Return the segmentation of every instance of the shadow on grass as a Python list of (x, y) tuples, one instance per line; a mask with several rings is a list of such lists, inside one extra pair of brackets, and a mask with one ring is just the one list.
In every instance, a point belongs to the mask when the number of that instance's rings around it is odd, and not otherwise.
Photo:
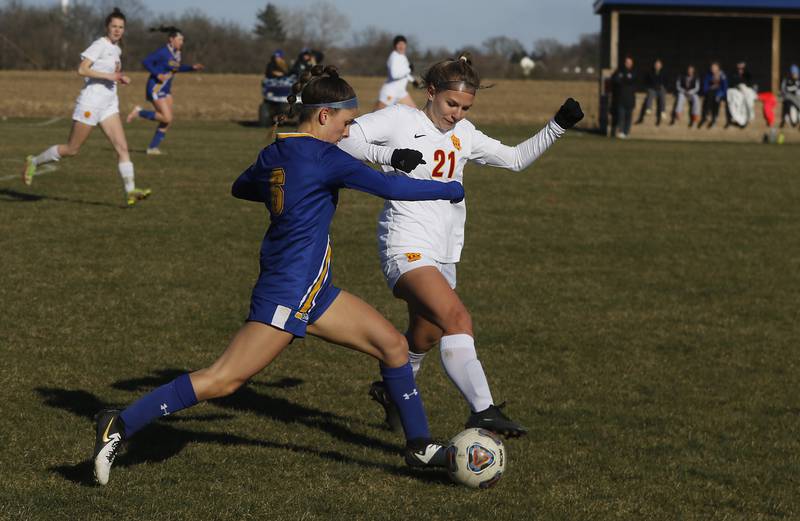
[(115, 208), (126, 208), (125, 206), (112, 204), (112, 203), (96, 201), (89, 201), (78, 199), (73, 199), (61, 197), (26, 193), (10, 189), (0, 189), (0, 202), (12, 203), (19, 202), (35, 202), (43, 200), (47, 200), (72, 203)]
[[(245, 446), (284, 450), (320, 458), (340, 464), (356, 465), (368, 469), (373, 469), (399, 476), (409, 477), (434, 484), (450, 484), (449, 477), (443, 472), (424, 471), (361, 459), (345, 455), (338, 451), (326, 450), (290, 443), (279, 443), (224, 433), (201, 432), (180, 428), (164, 423), (156, 423), (141, 432), (123, 447), (122, 452), (115, 461), (114, 468), (125, 468), (145, 463), (160, 463), (178, 454), (190, 443), (208, 443), (225, 446)], [(94, 486), (91, 458), (76, 464), (50, 467), (51, 471), (74, 483), (86, 486)]]
[[(366, 445), (387, 453), (397, 453), (400, 447), (366, 435), (355, 432), (342, 424), (355, 422), (352, 418), (341, 416), (330, 412), (304, 406), (285, 399), (272, 396), (254, 390), (255, 386), (285, 389), (297, 387), (303, 384), (303, 380), (294, 378), (285, 378), (276, 382), (250, 383), (242, 387), (230, 396), (211, 400), (211, 404), (228, 409), (254, 413), (269, 419), (289, 424), (298, 423), (325, 432), (337, 440), (354, 445)], [(112, 384), (112, 388), (129, 391), (144, 391), (169, 382), (187, 371), (173, 368), (156, 371), (148, 376), (118, 381)], [(362, 424), (365, 422), (355, 421)]]
[[(143, 463), (160, 463), (178, 454), (190, 443), (210, 443), (218, 445), (247, 446), (286, 450), (344, 464), (356, 465), (400, 476), (412, 477), (430, 483), (450, 483), (446, 473), (423, 471), (356, 458), (337, 451), (326, 450), (290, 443), (279, 443), (231, 434), (192, 430), (179, 425), (183, 423), (196, 421), (209, 422), (234, 418), (229, 414), (188, 416), (184, 414), (161, 419), (149, 425), (126, 443), (128, 449), (117, 458), (114, 467), (127, 467)], [(258, 393), (246, 386), (229, 397), (212, 401), (214, 405), (239, 411), (247, 411), (287, 423), (297, 423), (323, 431), (338, 440), (349, 444), (364, 445), (386, 452), (400, 455), (400, 447), (353, 431), (335, 422), (348, 420), (332, 413), (298, 405), (286, 400)], [(46, 405), (66, 411), (80, 417), (92, 420), (97, 411), (119, 405), (109, 403), (86, 391), (51, 388), (36, 388)], [(53, 466), (49, 469), (70, 481), (83, 485), (93, 485), (91, 460), (86, 460), (77, 464)], [(116, 382), (113, 387), (133, 391), (142, 386), (148, 387), (161, 384), (185, 371), (169, 369), (150, 376)], [(288, 378), (262, 386), (283, 388), (296, 387), (302, 384), (302, 380)]]

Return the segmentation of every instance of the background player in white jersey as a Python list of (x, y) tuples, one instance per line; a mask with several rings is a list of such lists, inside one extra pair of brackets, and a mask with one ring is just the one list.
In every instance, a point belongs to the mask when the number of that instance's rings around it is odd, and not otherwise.
[(412, 76), (413, 68), (406, 55), (407, 43), (405, 36), (397, 35), (393, 41), (393, 49), (387, 61), (387, 78), (380, 90), (378, 100), (376, 104), (376, 110), (399, 103), (413, 107), (416, 107), (412, 99), (406, 90), (407, 85), (409, 81), (416, 82), (415, 78)]
[(126, 20), (124, 14), (117, 8), (105, 18), (106, 35), (93, 42), (89, 48), (82, 52), (78, 73), (85, 78), (85, 84), (77, 99), (73, 115), (73, 124), (67, 144), (53, 145), (37, 156), (27, 156), (22, 178), (26, 185), (31, 185), (38, 165), (76, 155), (94, 127), (99, 124), (119, 156), (118, 169), (123, 182), (127, 202), (129, 206), (150, 195), (150, 189), (136, 189), (134, 179), (134, 168), (130, 158), (126, 139), (119, 115), (119, 104), (117, 90), (117, 83), (125, 85), (130, 84), (130, 78), (121, 72), (121, 50), (119, 44), (124, 33)]
[[(463, 246), (466, 209), (465, 202), (453, 205), (448, 203), (387, 201), (378, 223), (379, 250), (384, 275), (395, 296), (408, 302), (409, 326), (406, 334), (410, 348), (410, 359), (416, 374), (425, 355), (436, 343), (440, 344), (441, 358), (444, 369), (470, 405), (471, 412), (465, 427), (483, 427), (508, 436), (518, 436), (526, 433), (526, 429), (506, 416), (494, 403), (485, 374), (476, 354), (471, 316), (456, 293), (456, 267)], [(514, 147), (507, 146), (476, 129), (465, 117), (473, 103), (481, 82), (466, 54), (455, 60), (447, 60), (434, 64), (424, 76), (428, 100), (423, 110), (397, 105), (356, 118), (348, 138), (339, 145), (357, 158), (390, 165), (389, 156), (395, 149), (417, 149), (421, 156), (406, 158), (406, 170), (412, 178), (462, 182), (464, 165), (469, 161), (518, 171), (527, 167), (563, 134), (583, 117), (579, 104), (570, 97), (551, 121), (534, 136)], [(390, 426), (396, 429), (393, 410), (379, 381), (370, 388), (370, 395), (385, 407)]]

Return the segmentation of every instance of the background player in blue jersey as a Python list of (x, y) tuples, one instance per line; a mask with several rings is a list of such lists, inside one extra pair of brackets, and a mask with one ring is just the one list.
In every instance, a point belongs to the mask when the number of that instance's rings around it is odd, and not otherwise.
[[(302, 93), (303, 102), (298, 132), (278, 134), (275, 142), (261, 151), (256, 161), (233, 183), (233, 196), (266, 204), (272, 220), (261, 245), (260, 275), (252, 293), (249, 317), (224, 352), (211, 366), (182, 376), (142, 397), (123, 411), (105, 410), (97, 416), (94, 471), (97, 482), (106, 484), (120, 443), (156, 418), (194, 405), (199, 401), (228, 395), (274, 360), (293, 339), (309, 334), (372, 356), (380, 361), (381, 373), (389, 394), (398, 408), (407, 441), (404, 460), (412, 467), (445, 466), (444, 446), (432, 442), (424, 409), (408, 359), (408, 345), (405, 337), (367, 303), (331, 284), (332, 251), (329, 230), (341, 188), (351, 188), (388, 198), (411, 200), (462, 200), (464, 191), (460, 183), (420, 180), (375, 171), (335, 146), (347, 134), (357, 108), (355, 92), (332, 68), (317, 67), (294, 86), (294, 93)], [(403, 155), (403, 149), (392, 154)]]
[(173, 26), (161, 26), (157, 28), (151, 28), (150, 31), (159, 31), (168, 34), (168, 40), (166, 45), (153, 52), (144, 59), (142, 63), (150, 73), (146, 88), (146, 99), (153, 104), (155, 111), (143, 110), (141, 106), (136, 106), (127, 117), (127, 123), (131, 122), (138, 117), (160, 122), (147, 149), (147, 154), (156, 155), (161, 154), (159, 146), (173, 120), (173, 98), (171, 94), (172, 81), (176, 73), (198, 71), (204, 68), (203, 64), (185, 65), (181, 64), (181, 52), (184, 42), (184, 36), (178, 28)]

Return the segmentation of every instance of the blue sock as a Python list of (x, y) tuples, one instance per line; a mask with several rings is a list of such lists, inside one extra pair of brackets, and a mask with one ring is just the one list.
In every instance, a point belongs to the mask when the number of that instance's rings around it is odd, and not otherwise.
[(197, 403), (197, 399), (188, 373), (187, 373), (156, 389), (144, 396), (121, 412), (126, 438), (131, 436), (136, 432), (157, 418), (171, 414), (192, 406)]
[(149, 146), (149, 148), (158, 148), (160, 144), (164, 138), (166, 133), (163, 131), (159, 129), (157, 129), (155, 133)]
[(140, 118), (151, 120), (155, 120), (155, 111), (145, 110), (140, 110), (138, 114)]
[(420, 438), (430, 439), (430, 433), (427, 419), (420, 393), (417, 389), (410, 362), (400, 368), (392, 368), (381, 366), (380, 372), (390, 397), (398, 408), (406, 439), (411, 440)]

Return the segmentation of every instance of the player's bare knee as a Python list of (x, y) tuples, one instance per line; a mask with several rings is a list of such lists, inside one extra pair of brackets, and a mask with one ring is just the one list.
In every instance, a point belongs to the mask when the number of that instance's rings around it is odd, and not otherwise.
[(405, 336), (399, 333), (393, 334), (391, 339), (379, 347), (379, 349), (383, 358), (381, 362), (390, 367), (398, 367), (404, 365), (408, 360), (408, 342)]
[(460, 306), (451, 310), (446, 317), (444, 330), (446, 334), (467, 333), (472, 335), (473, 327), (471, 316), (465, 307)]

